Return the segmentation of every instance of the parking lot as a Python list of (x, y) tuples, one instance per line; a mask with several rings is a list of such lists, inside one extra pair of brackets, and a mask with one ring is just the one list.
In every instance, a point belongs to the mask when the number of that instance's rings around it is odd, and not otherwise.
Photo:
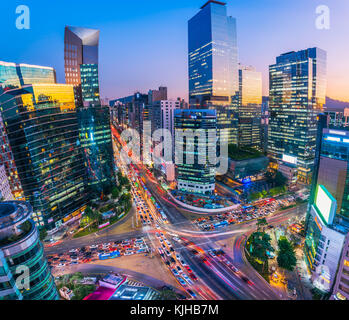
[(80, 248), (73, 249), (63, 254), (48, 255), (47, 258), (49, 265), (54, 268), (61, 268), (70, 265), (80, 264), (98, 260), (103, 260), (117, 258), (123, 256), (128, 256), (141, 253), (146, 254), (149, 252), (149, 248), (144, 238), (143, 237), (137, 238), (114, 242), (106, 243), (98, 245), (85, 246)]
[(291, 196), (284, 199), (279, 199), (277, 200), (272, 198), (258, 201), (252, 205), (248, 206), (242, 206), (232, 212), (224, 213), (218, 215), (203, 217), (194, 220), (193, 223), (198, 226), (201, 230), (206, 231), (211, 231), (227, 227), (231, 225), (243, 223), (254, 219), (258, 219), (263, 217), (267, 217), (274, 213), (283, 207), (286, 207), (295, 204), (295, 199)]

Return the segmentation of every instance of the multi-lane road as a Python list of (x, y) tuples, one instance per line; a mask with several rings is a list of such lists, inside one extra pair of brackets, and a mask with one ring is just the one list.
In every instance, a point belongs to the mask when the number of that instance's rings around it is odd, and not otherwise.
[[(179, 208), (168, 199), (165, 191), (160, 188), (156, 179), (141, 165), (132, 166), (126, 165), (119, 156), (117, 161), (123, 172), (132, 178), (132, 192), (134, 200), (146, 207), (147, 211), (139, 211), (139, 207), (133, 208), (136, 213), (137, 219), (141, 220), (146, 224), (146, 228), (122, 234), (116, 234), (106, 231), (101, 232), (77, 239), (69, 239), (55, 246), (44, 248), (47, 254), (67, 252), (71, 249), (93, 244), (98, 244), (147, 235), (153, 248), (153, 252), (163, 253), (164, 267), (169, 267), (177, 281), (181, 281), (184, 289), (193, 293), (195, 298), (202, 299), (221, 299), (230, 300), (234, 299), (253, 300), (272, 300), (284, 298), (261, 277), (246, 260), (244, 255), (245, 241), (250, 233), (256, 230), (256, 222), (252, 221), (238, 225), (234, 225), (221, 232), (205, 232), (200, 230), (187, 218), (183, 209)], [(290, 209), (274, 215), (268, 219), (268, 224), (276, 226), (284, 223), (289, 219), (305, 213), (305, 205)], [(163, 220), (163, 217), (144, 192), (140, 192), (134, 182), (142, 180), (151, 195), (156, 201), (167, 218)], [(195, 281), (187, 280), (193, 273), (199, 278)], [(233, 246), (227, 246), (223, 243), (229, 239)], [(180, 263), (180, 259), (184, 260), (187, 265), (187, 269)], [(217, 255), (215, 249), (225, 250)], [(172, 259), (171, 265), (165, 261)], [(172, 270), (178, 268), (180, 274)], [(120, 147), (119, 141), (113, 141)], [(142, 188), (142, 183), (138, 183), (139, 188)], [(166, 256), (164, 252), (171, 253)], [(189, 269), (192, 274), (188, 273)]]

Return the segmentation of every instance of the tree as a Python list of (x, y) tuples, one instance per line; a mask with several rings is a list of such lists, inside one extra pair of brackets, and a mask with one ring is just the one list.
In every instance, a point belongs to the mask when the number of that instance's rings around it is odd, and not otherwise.
[(161, 300), (177, 300), (177, 298), (176, 294), (173, 290), (167, 289), (165, 289), (161, 291), (160, 296)]
[(120, 195), (120, 191), (117, 187), (113, 187), (112, 192), (112, 198), (114, 199), (118, 199), (119, 195)]
[(266, 226), (268, 226), (268, 222), (267, 222), (266, 218), (260, 218), (262, 219), (258, 219), (256, 224), (257, 226), (257, 231), (259, 232), (261, 228), (263, 231), (264, 232)]
[(249, 243), (250, 254), (256, 259), (257, 259), (263, 262), (263, 270), (265, 266), (265, 264), (268, 260), (268, 258), (267, 251), (271, 252), (275, 251), (271, 244), (271, 237), (267, 234), (263, 232), (256, 232), (251, 235)]
[(40, 240), (43, 241), (47, 236), (47, 230), (44, 228), (40, 230)]
[(284, 269), (286, 270), (293, 271), (296, 265), (297, 261), (293, 245), (288, 241), (286, 237), (281, 237), (278, 242), (279, 249), (278, 253), (277, 260), (279, 267)]

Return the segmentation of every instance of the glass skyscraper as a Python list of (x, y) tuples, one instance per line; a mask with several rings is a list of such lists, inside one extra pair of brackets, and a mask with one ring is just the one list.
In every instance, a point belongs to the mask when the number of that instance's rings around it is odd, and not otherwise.
[(0, 108), (19, 176), (26, 200), (30, 202), (34, 209), (33, 220), (41, 227), (46, 227), (49, 231), (57, 228), (68, 219), (76, 215), (80, 214), (87, 202), (87, 197), (85, 189), (86, 173), (79, 137), (78, 122), (74, 98), (73, 86), (60, 84), (36, 84), (6, 91), (0, 97)]
[[(217, 129), (216, 118), (216, 111), (205, 109), (186, 109), (184, 110), (178, 109), (174, 111), (174, 123), (176, 135), (175, 143), (176, 147), (177, 185), (178, 190), (194, 193), (212, 194), (215, 189), (215, 182), (216, 166), (213, 162), (216, 158), (216, 142), (209, 138), (209, 134), (215, 134)], [(203, 140), (200, 135), (196, 136), (195, 133), (196, 130), (202, 130), (203, 134)], [(183, 159), (180, 160), (179, 149), (183, 150)], [(193, 157), (192, 164), (189, 160), (192, 155)], [(205, 162), (200, 161), (200, 156)]]
[[(47, 83), (51, 84), (56, 83), (56, 74), (54, 69), (50, 67), (22, 64), (18, 64), (10, 62), (4, 62), (0, 61), (0, 94), (4, 91), (10, 90), (15, 88), (19, 88), (24, 85), (33, 84)], [(0, 165), (4, 165), (7, 177), (8, 177), (12, 193), (16, 200), (24, 200), (23, 192), (13, 154), (6, 131), (6, 128), (0, 112), (0, 138), (1, 142), (0, 147)]]
[[(32, 208), (28, 202), (13, 202), (0, 202), (0, 300), (58, 300), (59, 298), (57, 290), (47, 262), (44, 253), (44, 249), (39, 239), (39, 233), (34, 223), (30, 218), (32, 213)], [(23, 269), (19, 274), (17, 268), (28, 267), (29, 279), (28, 287), (22, 287), (18, 284), (25, 284), (17, 278), (23, 274)]]
[[(312, 194), (310, 203), (311, 207), (307, 216), (306, 237), (304, 248), (306, 261), (313, 275), (313, 279), (315, 284), (320, 281), (320, 287), (325, 287), (327, 292), (334, 282), (343, 247), (349, 231), (349, 188), (348, 184), (349, 174), (349, 131), (325, 128), (318, 127), (321, 131), (319, 133), (320, 142), (317, 152), (316, 164), (314, 174), (314, 180), (312, 186)], [(323, 265), (327, 266), (330, 271), (327, 276), (321, 269)], [(345, 290), (349, 291), (347, 284)], [(321, 189), (326, 191), (321, 193)]]
[(236, 117), (238, 120), (238, 130), (236, 130), (237, 136), (236, 140), (239, 147), (252, 147), (257, 149), (261, 149), (261, 121), (262, 89), (262, 77), (261, 73), (257, 71), (252, 67), (239, 66), (239, 90), (233, 98), (233, 102), (236, 112)]
[[(84, 65), (95, 65), (91, 68), (96, 69), (98, 62), (99, 30), (78, 27), (66, 26), (65, 29), (64, 45), (65, 75), (66, 83), (74, 85), (75, 93), (78, 107), (83, 104), (82, 91), (82, 82), (81, 71), (86, 71), (87, 66), (81, 66)], [(84, 79), (88, 82), (84, 81), (84, 85), (89, 84), (89, 79), (88, 81), (85, 73)], [(85, 86), (86, 94), (89, 90)]]
[(297, 166), (298, 176), (298, 181), (307, 184), (311, 182), (311, 177), (314, 163), (316, 144), (317, 120), (317, 115), (322, 112), (326, 94), (326, 52), (318, 48), (312, 48), (301, 51), (285, 53), (276, 58), (276, 64), (269, 66), (270, 77), (269, 100), (269, 130), (268, 153), (271, 158), (275, 161), (280, 161)]
[(79, 139), (84, 155), (84, 161), (87, 169), (88, 183), (88, 189), (89, 193), (99, 196), (103, 193), (105, 194), (110, 193), (112, 188), (115, 183), (113, 163), (113, 151), (110, 124), (110, 116), (109, 107), (101, 106), (96, 107), (90, 107), (78, 108), (77, 115), (78, 115), (79, 131)]
[(202, 6), (200, 11), (192, 18), (188, 22), (189, 76), (189, 102), (191, 108), (208, 108), (216, 110), (217, 114), (217, 123), (218, 129), (223, 129), (228, 128), (230, 131), (229, 136), (222, 136), (222, 139), (228, 139), (232, 144), (232, 131), (237, 125), (232, 108), (231, 103), (232, 96), (238, 91), (238, 51), (237, 46), (236, 23), (235, 18), (227, 16), (226, 3), (223, 2), (210, 0)]
[(47, 83), (51, 84), (56, 82), (56, 74), (54, 69), (50, 67), (40, 66), (25, 64), (17, 64), (9, 62), (4, 62), (0, 61), (0, 85), (4, 90), (13, 88), (17, 88), (21, 86), (30, 84)]
[(88, 189), (90, 193), (99, 196), (103, 193), (109, 193), (114, 183), (115, 183), (113, 165), (113, 149), (111, 139), (110, 117), (109, 106), (101, 106), (99, 86), (98, 61), (99, 30), (77, 27), (66, 26), (65, 31), (65, 71), (66, 83), (74, 85), (74, 90), (77, 107), (79, 134), (79, 140), (84, 156), (84, 160), (87, 170), (88, 180)]
[(81, 85), (82, 97), (84, 104), (88, 106), (91, 103), (95, 103), (99, 104), (100, 99), (99, 88), (98, 65), (99, 64), (80, 64)]

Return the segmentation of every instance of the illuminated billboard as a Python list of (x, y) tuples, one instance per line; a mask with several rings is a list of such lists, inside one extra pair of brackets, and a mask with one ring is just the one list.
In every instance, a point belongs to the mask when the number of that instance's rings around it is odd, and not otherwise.
[(284, 162), (296, 165), (297, 163), (297, 157), (292, 156), (284, 154), (283, 153), (282, 159)]
[(327, 190), (323, 185), (318, 185), (315, 200), (315, 206), (318, 212), (324, 223), (328, 225), (332, 224), (337, 204), (336, 200), (333, 197)]

